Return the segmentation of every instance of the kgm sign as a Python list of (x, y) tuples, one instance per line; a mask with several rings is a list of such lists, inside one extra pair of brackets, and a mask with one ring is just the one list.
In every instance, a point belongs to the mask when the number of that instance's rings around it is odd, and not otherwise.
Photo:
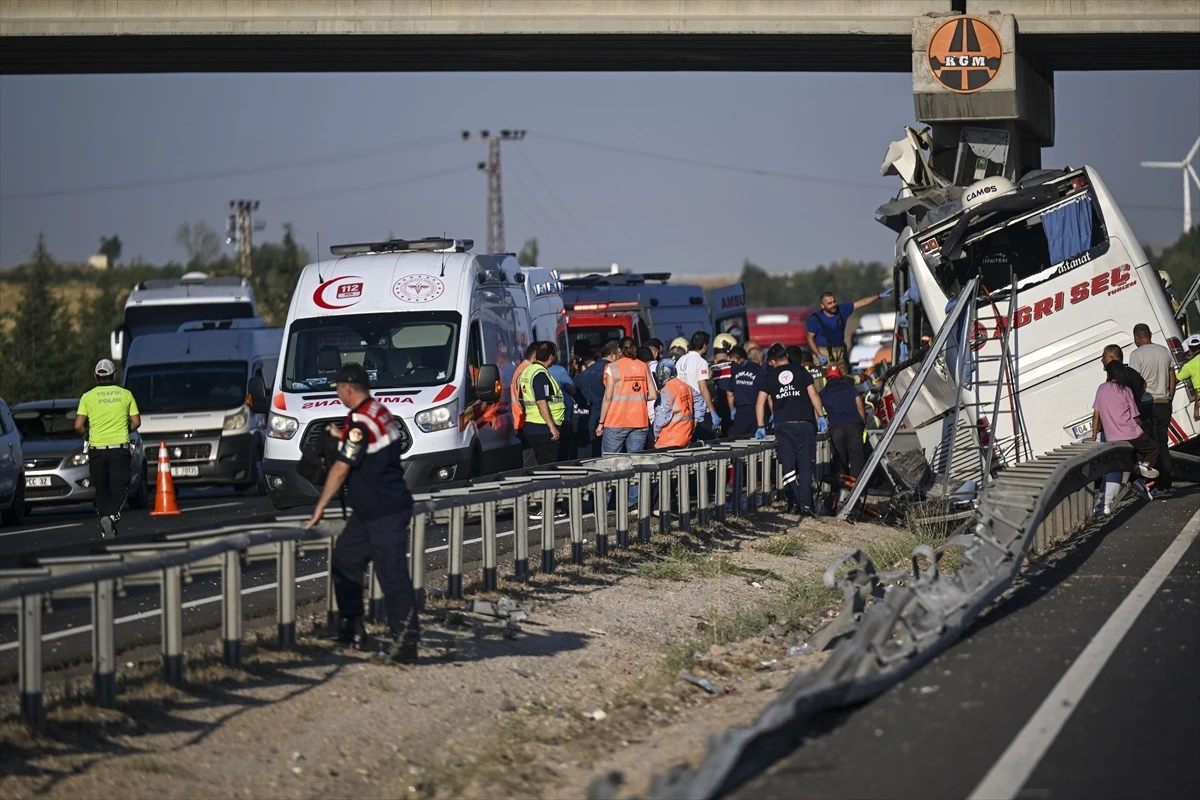
[(328, 280), (318, 286), (313, 295), (313, 303), (322, 309), (331, 310), (343, 309), (355, 305), (362, 299), (364, 282), (362, 278), (357, 276), (344, 276)]
[(956, 93), (972, 93), (989, 84), (998, 73), (1003, 57), (1003, 47), (999, 34), (983, 19), (970, 16), (959, 16), (946, 21), (931, 36), (927, 50), (928, 63), (935, 79), (945, 88)]

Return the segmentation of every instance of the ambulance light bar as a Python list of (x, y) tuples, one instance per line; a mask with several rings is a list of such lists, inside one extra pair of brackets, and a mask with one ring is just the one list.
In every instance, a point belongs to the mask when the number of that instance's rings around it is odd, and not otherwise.
[(467, 239), (459, 240), (440, 237), (427, 237), (419, 240), (410, 240), (396, 239), (374, 243), (354, 243), (330, 246), (330, 253), (335, 256), (345, 256), (372, 253), (414, 251), (447, 253), (452, 252), (465, 252), (473, 248), (474, 240)]
[(635, 301), (628, 301), (626, 302), (596, 303), (574, 304), (567, 307), (574, 311), (606, 311), (624, 308), (635, 309), (639, 307), (639, 303)]

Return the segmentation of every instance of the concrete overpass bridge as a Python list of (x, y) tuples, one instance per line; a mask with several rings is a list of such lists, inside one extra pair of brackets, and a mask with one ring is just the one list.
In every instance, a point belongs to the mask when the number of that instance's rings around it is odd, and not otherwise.
[(914, 19), (929, 15), (1009, 13), (1019, 21), (1020, 52), (1044, 76), (1057, 70), (1200, 69), (1200, 0), (535, 0), (20, 0), (0, 0), (0, 74), (128, 72), (636, 70), (909, 71), (913, 64)]

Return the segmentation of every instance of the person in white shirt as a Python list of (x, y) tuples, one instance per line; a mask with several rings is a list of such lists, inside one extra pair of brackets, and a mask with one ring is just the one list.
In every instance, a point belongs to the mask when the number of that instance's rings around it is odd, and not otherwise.
[(709, 342), (709, 333), (697, 330), (692, 336), (689, 342), (689, 351), (676, 362), (677, 376), (693, 390), (695, 429), (694, 438), (705, 442), (717, 438), (711, 422), (711, 412), (714, 407), (711, 390), (709, 386), (710, 368), (705, 356)]
[(1177, 382), (1174, 362), (1170, 351), (1165, 346), (1151, 342), (1151, 331), (1148, 325), (1140, 322), (1132, 329), (1136, 348), (1129, 356), (1128, 365), (1137, 371), (1145, 381), (1145, 391), (1150, 397), (1134, 398), (1153, 410), (1152, 414), (1142, 416), (1147, 432), (1159, 447), (1159, 461), (1154, 465), (1160, 473), (1154, 484), (1153, 498), (1172, 496), (1171, 465), (1168, 438), (1168, 431), (1171, 421), (1171, 409)]

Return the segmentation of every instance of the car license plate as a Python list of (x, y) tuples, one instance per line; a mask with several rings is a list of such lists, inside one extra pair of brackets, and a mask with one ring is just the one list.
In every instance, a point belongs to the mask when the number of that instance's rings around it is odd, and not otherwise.
[(30, 476), (26, 478), (26, 487), (48, 487), (52, 485), (50, 476)]
[(1088, 421), (1072, 427), (1072, 437), (1078, 439), (1091, 435), (1092, 431), (1092, 424), (1090, 420)]
[(171, 473), (173, 477), (197, 477), (199, 474), (199, 466), (171, 466)]

